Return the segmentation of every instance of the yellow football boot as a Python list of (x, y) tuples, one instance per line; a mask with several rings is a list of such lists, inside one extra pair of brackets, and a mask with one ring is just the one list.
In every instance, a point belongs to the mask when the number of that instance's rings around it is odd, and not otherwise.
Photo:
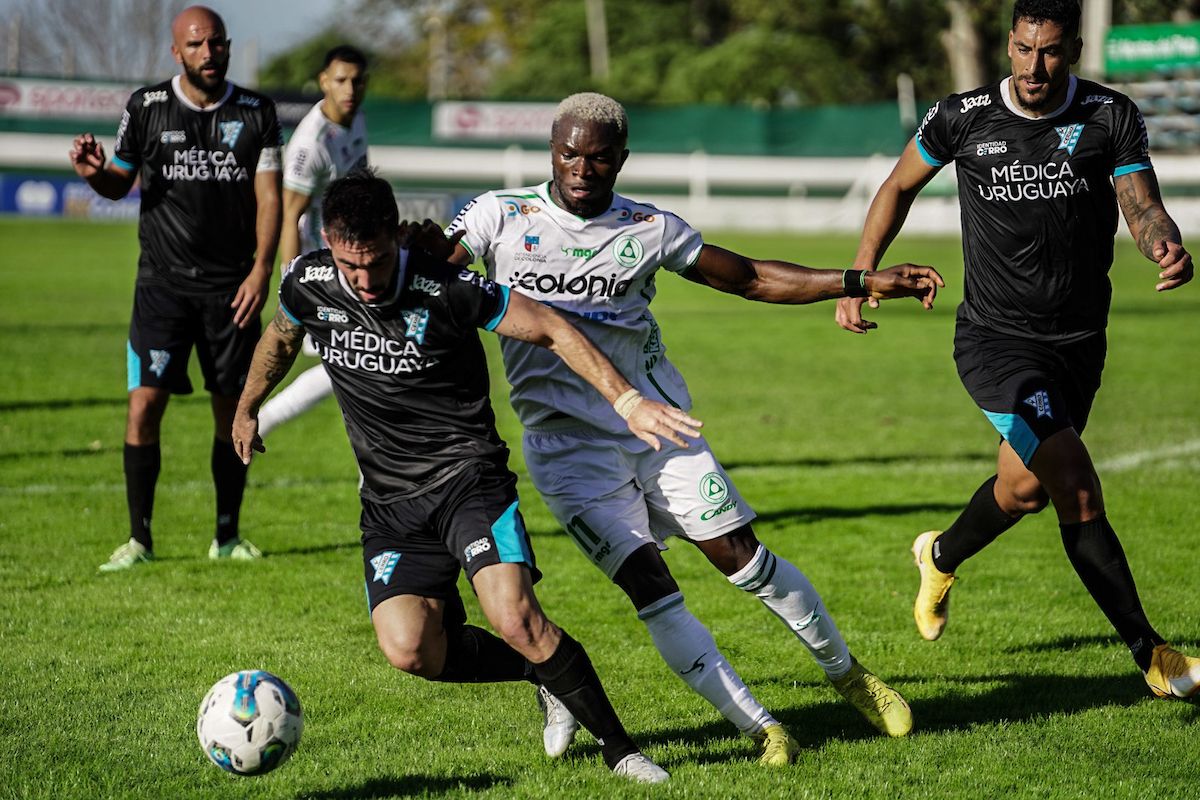
[(928, 531), (919, 535), (913, 542), (912, 551), (916, 565), (919, 569), (921, 581), (913, 609), (914, 619), (922, 638), (932, 641), (940, 637), (946, 625), (948, 617), (949, 591), (955, 580), (955, 575), (940, 572), (933, 563), (932, 554), (933, 543), (942, 531)]
[(1154, 647), (1150, 668), (1145, 672), (1145, 680), (1151, 690), (1156, 697), (1186, 699), (1195, 696), (1200, 689), (1200, 658), (1183, 655), (1165, 643)]
[(761, 754), (757, 762), (763, 765), (775, 767), (788, 766), (796, 760), (800, 751), (800, 746), (791, 736), (783, 725), (777, 723), (768, 726), (760, 733), (751, 737), (759, 743), (761, 750)]
[(901, 695), (863, 667), (855, 659), (850, 670), (846, 675), (831, 681), (836, 690), (855, 707), (874, 727), (887, 736), (900, 737), (907, 735), (914, 726), (911, 711), (907, 703)]

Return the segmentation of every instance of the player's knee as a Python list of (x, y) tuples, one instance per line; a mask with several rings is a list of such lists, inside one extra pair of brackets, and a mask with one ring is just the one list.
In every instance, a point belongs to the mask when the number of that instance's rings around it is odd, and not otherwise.
[(1038, 478), (1031, 471), (1015, 475), (1002, 472), (1000, 477), (996, 482), (994, 488), (996, 502), (1000, 509), (1010, 516), (1015, 517), (1041, 512), (1050, 502), (1050, 496)]
[(498, 619), (490, 620), (498, 635), (511, 647), (519, 653), (526, 654), (539, 648), (547, 628), (547, 622), (543, 616), (530, 609), (514, 608), (499, 615)]
[(679, 588), (655, 545), (647, 544), (631, 553), (613, 576), (613, 582), (628, 596), (634, 607), (640, 611), (660, 599), (679, 592)]
[(754, 557), (760, 545), (750, 525), (747, 524), (736, 530), (716, 538), (696, 543), (709, 561), (726, 576), (736, 573), (747, 565)]
[(424, 678), (434, 678), (441, 672), (444, 665), (434, 661), (420, 639), (393, 636), (379, 639), (379, 646), (391, 666), (404, 672)]

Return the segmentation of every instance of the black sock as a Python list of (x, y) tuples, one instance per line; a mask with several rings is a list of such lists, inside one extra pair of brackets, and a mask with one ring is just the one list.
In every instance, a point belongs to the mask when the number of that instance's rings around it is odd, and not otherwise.
[(128, 510), (129, 509), (131, 537), (143, 545), (148, 551), (152, 549), (151, 521), (153, 510), (155, 488), (161, 465), (161, 453), (159, 443), (144, 445), (132, 445), (125, 442), (123, 458)]
[(1021, 517), (1011, 517), (999, 507), (995, 500), (994, 486), (998, 476), (993, 475), (980, 486), (954, 523), (935, 540), (932, 559), (935, 567), (943, 573), (953, 573), (967, 559), (977, 553), (1018, 522)]
[(482, 629), (471, 625), (463, 625), (454, 629), (447, 630), (447, 648), (445, 664), (442, 673), (432, 680), (443, 682), (468, 683), (516, 681), (526, 680), (533, 682), (532, 665), (501, 639)]
[(1149, 668), (1153, 647), (1164, 642), (1147, 620), (1138, 596), (1135, 583), (1119, 540), (1105, 515), (1087, 522), (1060, 525), (1063, 544), (1072, 565), (1089, 592), (1130, 650), (1138, 667), (1144, 671)]
[(247, 476), (248, 468), (237, 455), (231, 442), (224, 442), (214, 437), (211, 456), (211, 469), (216, 492), (216, 507), (217, 519), (215, 536), (217, 543), (221, 545), (238, 538), (239, 515)]
[(564, 631), (558, 649), (544, 662), (532, 665), (537, 680), (559, 699), (584, 727), (594, 735), (601, 747), (604, 760), (611, 770), (623, 758), (638, 751), (616, 714), (583, 647)]

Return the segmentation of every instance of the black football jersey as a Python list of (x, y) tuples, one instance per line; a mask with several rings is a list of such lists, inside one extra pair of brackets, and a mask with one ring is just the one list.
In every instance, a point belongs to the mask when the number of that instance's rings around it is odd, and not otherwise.
[(282, 310), (310, 334), (329, 375), (362, 476), (361, 495), (368, 500), (384, 503), (421, 493), (475, 462), (507, 463), (508, 449), (497, 432), (489, 395), (489, 374), (477, 328), (494, 329), (508, 308), (509, 290), (471, 271), (433, 260), (422, 252), (401, 250), (396, 280), (386, 302), (369, 305), (361, 301), (337, 269), (328, 249), (298, 257), (283, 273), (279, 291)]
[(997, 84), (946, 98), (929, 110), (915, 137), (921, 157), (933, 167), (955, 162), (959, 193), (965, 273), (964, 298), (957, 318), (1005, 334), (1068, 342), (1105, 329), (1111, 297), (1109, 277), (1119, 213), (1111, 178), (1151, 167), (1145, 124), (1131, 99), (1102, 85), (1072, 76), (1064, 105), (1050, 115), (1034, 119), (1020, 113), (1009, 97), (1008, 78)]
[(141, 182), (139, 280), (165, 284), (186, 293), (212, 293), (235, 289), (250, 271), (256, 248), (256, 199), (253, 180), (259, 167), (277, 170), (282, 136), (273, 100), (228, 82), (223, 100), (201, 110), (181, 93), (179, 77), (133, 92), (116, 135), (113, 164), (138, 172)]

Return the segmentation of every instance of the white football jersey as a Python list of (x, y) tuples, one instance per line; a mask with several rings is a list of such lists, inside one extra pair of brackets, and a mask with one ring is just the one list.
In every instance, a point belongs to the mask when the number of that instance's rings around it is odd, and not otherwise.
[[(539, 186), (485, 193), (468, 204), (447, 229), (448, 235), (465, 228), (462, 244), (487, 266), (488, 277), (559, 310), (577, 325), (643, 395), (689, 410), (691, 401), (684, 379), (668, 360), (659, 327), (648, 308), (655, 294), (655, 275), (661, 267), (679, 273), (694, 264), (703, 245), (702, 236), (676, 215), (614, 194), (612, 206), (600, 216), (585, 220), (557, 206), (550, 198), (548, 182)], [(616, 434), (628, 433), (627, 426), (604, 398), (548, 349), (502, 337), (502, 351), (513, 405), (524, 426), (537, 426), (558, 412)]]
[(317, 103), (306, 115), (296, 129), (286, 146), (283, 179), (284, 188), (307, 195), (312, 199), (300, 222), (301, 240), (301, 253), (323, 248), (320, 234), (322, 222), (321, 207), (322, 194), (329, 183), (358, 167), (367, 165), (367, 135), (365, 117), (361, 112), (357, 113), (348, 128), (333, 123), (321, 112), (321, 103)]

